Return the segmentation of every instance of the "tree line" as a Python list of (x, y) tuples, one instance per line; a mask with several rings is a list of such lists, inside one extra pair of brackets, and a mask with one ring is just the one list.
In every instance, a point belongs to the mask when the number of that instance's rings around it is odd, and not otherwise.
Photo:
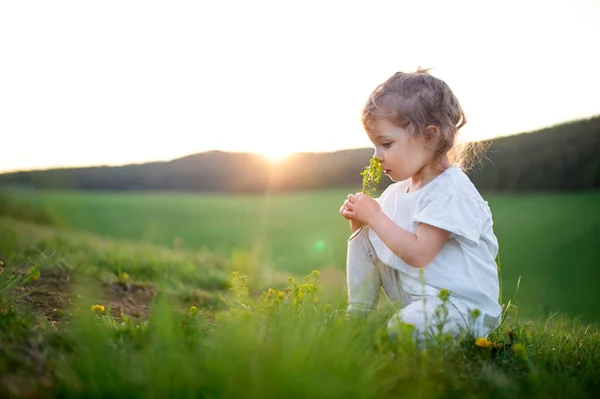
[[(106, 166), (14, 172), (0, 175), (0, 187), (32, 189), (126, 191), (176, 191), (240, 193), (244, 192), (289, 191), (335, 187), (361, 187), (360, 173), (368, 163), (374, 151), (368, 147), (327, 153), (304, 153), (294, 154), (280, 164), (273, 164), (261, 156), (247, 153), (231, 153), (216, 151), (200, 153), (169, 161), (112, 167)], [(483, 161), (469, 172), (469, 176), (481, 191), (514, 192), (574, 190), (591, 190), (600, 188), (600, 116), (553, 126), (533, 132), (495, 139), (484, 143), (488, 148)], [(389, 184), (389, 180), (381, 185)]]

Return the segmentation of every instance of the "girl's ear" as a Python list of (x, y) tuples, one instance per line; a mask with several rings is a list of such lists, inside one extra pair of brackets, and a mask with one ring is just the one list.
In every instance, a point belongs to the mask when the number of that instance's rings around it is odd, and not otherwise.
[(437, 138), (439, 134), (439, 130), (437, 126), (433, 125), (428, 125), (425, 130), (424, 133), (426, 143), (433, 143)]

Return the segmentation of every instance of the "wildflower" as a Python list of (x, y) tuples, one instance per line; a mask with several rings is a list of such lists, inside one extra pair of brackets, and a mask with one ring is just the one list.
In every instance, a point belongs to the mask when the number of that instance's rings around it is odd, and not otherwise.
[[(371, 197), (375, 194), (377, 185), (381, 179), (383, 175), (383, 169), (381, 165), (381, 159), (374, 157), (370, 159), (369, 164), (361, 174), (362, 178), (362, 188), (361, 192)], [(358, 235), (363, 229), (365, 225), (361, 225), (359, 229), (354, 232), (349, 239), (349, 241)]]
[(29, 269), (29, 280), (35, 280), (39, 279), (40, 275), (41, 274), (39, 270), (35, 270), (37, 269), (33, 266)]
[(105, 311), (105, 307), (102, 305), (96, 304), (91, 307), (91, 310), (96, 314), (100, 314), (104, 312)]
[(193, 314), (196, 314), (199, 310), (197, 306), (193, 305), (189, 308), (189, 312)]
[(128, 280), (130, 276), (129, 275), (128, 273), (124, 272), (121, 275), (121, 279), (124, 280)]
[(312, 293), (316, 292), (317, 288), (315, 284), (307, 283), (305, 284), (304, 285), (304, 289), (308, 294), (312, 294)]
[(526, 356), (526, 349), (524, 345), (519, 343), (515, 343), (512, 347), (513, 352), (515, 355), (516, 356), (522, 359), (524, 359)]
[(361, 174), (362, 178), (362, 192), (368, 196), (372, 196), (376, 191), (375, 187), (382, 177), (383, 171), (381, 164), (381, 160), (378, 158), (372, 157), (369, 164)]
[(445, 289), (441, 289), (439, 293), (439, 298), (444, 302), (446, 302), (448, 300), (450, 293), (450, 291), (449, 290), (444, 288)]
[(475, 345), (481, 348), (489, 348), (490, 346), (490, 342), (488, 339), (483, 337), (480, 337), (475, 340)]

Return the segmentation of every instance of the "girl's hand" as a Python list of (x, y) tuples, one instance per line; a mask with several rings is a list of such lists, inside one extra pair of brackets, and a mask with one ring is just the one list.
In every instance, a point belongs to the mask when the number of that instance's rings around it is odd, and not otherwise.
[(342, 215), (348, 219), (354, 219), (368, 225), (370, 222), (382, 212), (380, 205), (376, 200), (362, 193), (356, 193), (358, 194), (348, 196), (348, 200), (344, 203), (344, 207), (348, 210)]
[[(342, 216), (346, 219), (351, 221), (355, 220), (352, 216), (351, 211), (348, 209), (347, 204), (349, 204), (349, 200), (346, 200), (342, 205), (339, 211)], [(348, 198), (348, 199), (353, 195), (349, 193)]]

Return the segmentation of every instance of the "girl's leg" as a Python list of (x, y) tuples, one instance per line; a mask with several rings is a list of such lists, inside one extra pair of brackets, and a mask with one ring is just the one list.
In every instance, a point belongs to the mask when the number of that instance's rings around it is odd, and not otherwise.
[(376, 266), (379, 271), (382, 286), (385, 293), (389, 299), (397, 308), (401, 308), (411, 303), (411, 300), (408, 294), (403, 290), (401, 277), (399, 271), (391, 267), (386, 265), (376, 258)]
[(360, 314), (364, 314), (374, 309), (379, 299), (379, 295), (381, 284), (381, 280), (378, 268), (375, 265), (378, 259), (368, 237), (368, 228), (365, 226), (361, 232), (350, 241), (348, 242), (347, 261), (348, 306), (348, 313)]

